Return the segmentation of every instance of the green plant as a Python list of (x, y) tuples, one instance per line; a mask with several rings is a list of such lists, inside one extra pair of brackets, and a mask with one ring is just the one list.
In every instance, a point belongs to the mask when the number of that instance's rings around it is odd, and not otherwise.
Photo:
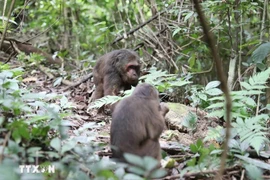
[[(270, 68), (267, 69), (267, 70), (260, 72), (249, 78), (248, 82), (240, 82), (240, 85), (245, 89), (238, 91), (232, 91), (231, 94), (232, 99), (233, 103), (232, 112), (232, 119), (234, 119), (238, 117), (241, 117), (246, 118), (255, 115), (253, 110), (256, 106), (256, 103), (253, 97), (253, 96), (263, 94), (263, 89), (264, 91), (267, 87), (265, 84), (270, 75)], [(210, 117), (215, 116), (219, 117), (223, 117), (224, 115), (224, 97), (222, 96), (218, 96), (216, 97), (210, 98), (207, 100), (211, 102), (211, 105), (206, 108), (213, 111), (206, 116)]]
[(210, 102), (209, 97), (213, 96), (217, 96), (222, 94), (222, 91), (218, 88), (217, 88), (220, 84), (220, 82), (218, 81), (211, 81), (205, 86), (207, 87), (202, 87), (192, 86), (191, 89), (191, 96), (190, 96), (192, 101), (191, 105), (194, 107), (199, 106), (203, 108), (209, 106)]
[(143, 158), (138, 156), (126, 153), (124, 156), (128, 163), (133, 164), (128, 166), (128, 171), (134, 174), (126, 174), (124, 179), (136, 179), (140, 177), (134, 175), (139, 175), (147, 179), (159, 178), (164, 176), (168, 173), (163, 169), (159, 169), (157, 168), (159, 163), (157, 160), (151, 157), (143, 157)]
[(222, 151), (220, 150), (215, 148), (213, 144), (212, 144), (207, 147), (204, 145), (202, 140), (200, 139), (199, 138), (196, 142), (196, 143), (190, 145), (190, 151), (196, 155), (193, 155), (191, 159), (187, 161), (187, 164), (188, 166), (182, 170), (181, 175), (183, 175), (187, 172), (194, 172), (213, 169), (214, 170), (216, 170), (220, 162), (220, 160), (218, 156), (220, 156)]
[[(140, 80), (155, 86), (158, 90), (159, 92), (163, 92), (171, 88), (176, 87), (184, 86), (185, 85), (191, 83), (191, 82), (187, 80), (183, 80), (180, 78), (176, 78), (176, 75), (172, 74), (168, 74), (165, 72), (160, 70), (156, 70), (156, 68), (152, 68), (149, 70), (149, 74), (140, 77)], [(108, 104), (112, 104), (128, 96), (133, 92), (134, 88), (134, 87), (130, 90), (128, 90), (124, 92), (124, 96), (123, 97), (115, 96), (109, 96), (103, 97), (92, 103), (88, 108), (88, 110), (92, 109), (93, 108), (99, 108), (103, 106)]]
[(243, 119), (239, 117), (237, 118), (235, 122), (232, 123), (233, 129), (239, 137), (241, 143), (245, 143), (248, 144), (254, 148), (259, 155), (259, 152), (263, 146), (265, 144), (269, 143), (269, 139), (267, 137), (267, 132), (266, 121), (268, 120), (269, 116), (270, 115), (263, 114), (255, 117)]
[(38, 65), (43, 61), (46, 59), (41, 55), (36, 53), (29, 54), (31, 55), (27, 55), (24, 53), (19, 53), (18, 57), (17, 55), (18, 60), (25, 63), (29, 66)]
[(182, 125), (186, 127), (187, 129), (188, 127), (188, 130), (194, 131), (196, 129), (197, 117), (198, 119), (197, 115), (191, 112), (190, 111), (188, 115), (187, 115), (182, 123)]
[[(1, 131), (0, 132), (0, 139), (3, 142), (0, 146), (2, 150), (3, 154), (0, 155), (0, 174), (14, 174), (14, 179), (18, 179), (19, 177), (28, 179), (34, 176), (36, 180), (46, 176), (53, 176), (50, 174), (31, 174), (18, 171), (20, 165), (37, 163), (41, 166), (55, 165), (57, 171), (61, 170), (69, 174), (75, 166), (76, 163), (66, 166), (65, 164), (69, 158), (75, 158), (77, 157), (68, 155), (71, 149), (73, 149), (77, 146), (77, 142), (72, 139), (68, 139), (67, 132), (68, 128), (63, 125), (63, 118), (70, 114), (69, 110), (71, 106), (66, 97), (53, 94), (48, 94), (44, 92), (38, 93), (32, 93), (27, 90), (20, 88), (20, 77), (22, 74), (22, 69), (12, 69), (10, 70), (2, 70), (0, 73), (0, 111), (3, 116), (1, 117), (0, 122)], [(59, 104), (54, 103), (55, 100), (59, 100)], [(47, 103), (48, 100), (53, 103)], [(4, 178), (9, 180), (9, 177)]]
[(252, 62), (252, 63), (256, 64), (256, 65), (260, 70), (264, 70), (268, 68), (267, 67), (265, 63), (263, 63), (263, 59), (264, 61), (269, 54), (270, 52), (270, 42), (266, 42), (268, 43), (264, 43), (259, 46), (256, 50), (254, 50), (250, 59)]

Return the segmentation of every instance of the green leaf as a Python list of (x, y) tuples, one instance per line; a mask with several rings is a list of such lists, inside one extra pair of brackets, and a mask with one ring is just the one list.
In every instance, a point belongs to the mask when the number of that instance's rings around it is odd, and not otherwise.
[(144, 162), (142, 158), (136, 155), (128, 153), (124, 153), (124, 157), (127, 161), (129, 163), (140, 167), (144, 167)]
[(124, 98), (122, 97), (116, 96), (112, 96), (108, 95), (110, 96), (106, 96), (96, 100), (96, 101), (90, 104), (87, 110), (88, 112), (91, 109), (95, 108), (99, 108), (103, 106), (108, 104), (112, 104)]
[(253, 88), (246, 82), (240, 82), (241, 87), (242, 86), (247, 90), (249, 90)]
[(14, 91), (19, 90), (19, 86), (17, 81), (15, 82), (10, 82), (9, 87), (9, 89), (16, 90)]
[(154, 179), (160, 178), (166, 176), (167, 172), (165, 169), (158, 169), (156, 170), (155, 170), (152, 172), (150, 177)]
[(209, 95), (214, 96), (219, 95), (224, 93), (220, 90), (221, 89), (215, 88), (211, 89), (204, 91)]
[(217, 110), (210, 113), (205, 116), (207, 117), (219, 117), (219, 118), (224, 116), (224, 110), (223, 109), (221, 110)]
[(207, 101), (207, 96), (203, 93), (199, 93), (197, 94), (199, 98), (205, 101)]
[(242, 101), (245, 103), (249, 106), (254, 107), (256, 107), (257, 104), (256, 103), (252, 98), (248, 97), (247, 97)]
[(137, 175), (128, 173), (129, 174), (126, 174), (123, 178), (123, 180), (143, 180), (145, 179)]
[(262, 161), (254, 159), (248, 157), (235, 154), (233, 155), (240, 159), (250, 164), (252, 164), (263, 169), (270, 170), (270, 164), (266, 163), (265, 163)]
[(191, 152), (193, 153), (197, 153), (198, 151), (198, 149), (196, 145), (195, 144), (191, 144), (190, 147)]
[(53, 139), (52, 139), (50, 143), (51, 148), (52, 147), (59, 152), (61, 149), (61, 140), (57, 137)]
[(190, 12), (185, 16), (184, 21), (185, 23), (192, 15), (193, 17), (194, 12), (192, 11)]
[(42, 149), (41, 148), (41, 147), (29, 147), (31, 148), (27, 149), (27, 153), (32, 154), (30, 153), (35, 154)]
[(191, 68), (194, 67), (196, 59), (196, 55), (194, 52), (188, 60), (189, 65)]
[(199, 149), (203, 147), (203, 143), (202, 139), (198, 139), (196, 142), (196, 144)]
[(204, 140), (205, 141), (210, 141), (214, 140), (219, 141), (221, 138), (222, 140), (221, 130), (224, 128), (220, 126), (218, 126), (214, 128), (210, 127), (208, 128), (207, 135)]
[(14, 173), (15, 171), (19, 169), (19, 168), (18, 164), (16, 167), (18, 168), (15, 170), (14, 165), (13, 168), (11, 165), (1, 164), (0, 165), (0, 173), (1, 179), (6, 180), (19, 180), (21, 179), (18, 175), (17, 173)]
[(118, 168), (118, 169), (114, 171), (114, 173), (118, 178), (119, 179), (123, 179), (124, 174), (125, 176), (125, 171), (124, 167), (122, 167)]
[(212, 81), (210, 82), (206, 85), (205, 90), (207, 90), (215, 88), (220, 85), (220, 81)]
[(217, 102), (219, 103), (214, 103), (206, 108), (207, 109), (219, 108), (223, 108), (224, 106), (224, 102)]
[(21, 148), (18, 144), (11, 140), (8, 141), (8, 146), (9, 152), (15, 154), (19, 153)]
[(28, 126), (22, 126), (18, 128), (18, 130), (21, 136), (28, 140), (30, 139), (30, 136)]
[(181, 31), (182, 28), (179, 27), (173, 31), (172, 37), (173, 37), (180, 31)]
[(48, 115), (38, 115), (31, 117), (32, 118), (28, 121), (27, 122), (27, 123), (32, 124), (33, 123), (37, 123), (39, 121), (46, 120), (50, 119)]
[(262, 170), (255, 166), (251, 164), (247, 164), (246, 166), (245, 164), (245, 168), (247, 172), (248, 176), (251, 180), (263, 180), (262, 176), (263, 174)]
[(63, 154), (68, 151), (69, 151), (75, 147), (76, 145), (76, 141), (74, 140), (70, 140), (64, 144), (61, 150), (61, 154)]
[(251, 57), (254, 62), (257, 63), (262, 63), (262, 62), (267, 56), (270, 52), (270, 42), (268, 42), (263, 44), (262, 44), (253, 52)]
[(117, 180), (117, 178), (112, 171), (107, 169), (102, 169), (104, 170), (100, 170), (97, 175), (97, 177), (103, 177), (102, 180), (103, 178), (108, 179), (112, 179)]
[(196, 158), (193, 158), (187, 162), (187, 165), (190, 166), (195, 166), (197, 161), (196, 162)]
[(20, 133), (16, 128), (16, 130), (12, 132), (12, 136), (16, 143), (17, 141), (17, 143), (21, 142), (21, 137)]
[(128, 171), (135, 174), (143, 176), (145, 174), (145, 170), (139, 167), (135, 166), (130, 166), (129, 168), (128, 166)]
[(147, 156), (143, 158), (144, 168), (148, 171), (150, 171), (154, 169), (158, 166), (159, 162), (155, 159), (152, 157)]
[(260, 138), (259, 134), (257, 134), (257, 136), (251, 139), (253, 140), (250, 141), (250, 145), (256, 150), (257, 154), (259, 154), (260, 149), (262, 146), (267, 140), (266, 138), (261, 136)]

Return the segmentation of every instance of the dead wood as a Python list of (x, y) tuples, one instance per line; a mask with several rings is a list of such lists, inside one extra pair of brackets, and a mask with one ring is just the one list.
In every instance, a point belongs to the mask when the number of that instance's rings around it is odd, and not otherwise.
[(45, 57), (46, 61), (45, 64), (49, 65), (51, 64), (55, 64), (61, 66), (63, 62), (60, 58), (53, 58), (52, 55), (49, 54), (45, 52), (40, 49), (35, 47), (28, 43), (24, 43), (17, 41), (9, 39), (9, 41), (4, 41), (1, 50), (9, 54), (13, 54), (14, 52), (19, 53), (20, 51), (26, 53), (24, 54), (28, 55), (32, 53), (36, 53), (41, 55)]
[(92, 77), (94, 75), (91, 73), (89, 74), (84, 77), (79, 81), (72, 84), (65, 88), (63, 91), (65, 91), (71, 88), (75, 88), (76, 87), (82, 83), (86, 82), (86, 81)]

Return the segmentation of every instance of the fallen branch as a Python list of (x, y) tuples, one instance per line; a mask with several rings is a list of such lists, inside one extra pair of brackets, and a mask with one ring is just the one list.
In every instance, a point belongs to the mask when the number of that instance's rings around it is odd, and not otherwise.
[[(209, 170), (197, 172), (192, 172), (184, 174), (182, 177), (185, 178), (192, 177), (196, 179), (198, 179), (195, 177), (199, 177), (197, 178), (211, 174), (218, 174), (218, 169), (216, 170)], [(168, 176), (161, 179), (159, 180), (166, 180), (179, 179), (181, 176), (180, 174), (176, 174), (178, 175)], [(225, 168), (224, 171), (226, 172), (231, 171), (237, 169), (239, 171), (241, 170), (241, 166), (232, 166), (234, 167)]]
[(5, 38), (5, 40), (2, 45), (2, 51), (4, 51), (6, 53), (11, 54), (15, 52), (17, 53), (22, 52), (23, 52), (27, 55), (29, 55), (32, 53), (36, 53), (41, 55), (44, 56), (47, 61), (46, 60), (45, 64), (56, 64), (60, 66), (62, 65), (63, 61), (59, 58), (53, 58), (52, 55), (49, 54), (45, 52), (40, 49), (35, 47), (28, 43), (23, 43), (17, 40), (15, 40), (11, 38)]
[(70, 85), (71, 86), (66, 87), (63, 91), (65, 91), (71, 88), (74, 88), (81, 84), (85, 82), (93, 76), (93, 74), (91, 73), (89, 74), (84, 77), (79, 81)]

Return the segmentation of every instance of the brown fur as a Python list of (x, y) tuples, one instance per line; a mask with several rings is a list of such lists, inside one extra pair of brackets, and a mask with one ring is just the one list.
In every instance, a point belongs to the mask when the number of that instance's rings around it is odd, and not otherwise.
[(159, 160), (161, 159), (160, 146), (159, 142), (159, 138), (162, 132), (165, 127), (165, 122), (164, 117), (169, 110), (167, 106), (159, 103), (158, 91), (152, 86), (148, 84), (139, 84), (135, 89), (132, 95), (122, 100), (117, 104), (115, 109), (112, 115), (111, 132), (111, 142), (113, 157), (119, 159), (123, 161), (123, 153), (125, 152), (134, 154), (140, 156), (151, 156)]
[(91, 101), (93, 101), (107, 95), (118, 95), (121, 90), (126, 90), (131, 89), (131, 85), (136, 86), (138, 82), (140, 75), (140, 68), (139, 57), (137, 53), (132, 50), (124, 49), (115, 50), (104, 55), (100, 57), (96, 65), (93, 70), (93, 74), (94, 82), (96, 89), (94, 93), (92, 94)]

